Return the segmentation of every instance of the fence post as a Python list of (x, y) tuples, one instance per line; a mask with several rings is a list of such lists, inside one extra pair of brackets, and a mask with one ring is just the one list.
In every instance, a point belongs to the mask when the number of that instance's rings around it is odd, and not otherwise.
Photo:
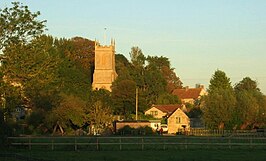
[(30, 151), (31, 149), (31, 139), (32, 138), (28, 137), (29, 149)]
[(120, 142), (120, 152), (122, 149), (122, 141), (121, 136), (119, 140)]
[(144, 149), (144, 140), (142, 136), (142, 152)]
[(163, 149), (166, 150), (166, 145), (164, 137), (163, 140)]
[(252, 149), (252, 138), (250, 136), (250, 149)]
[(96, 137), (96, 142), (97, 150), (99, 150), (99, 144), (98, 137)]
[(185, 139), (185, 149), (189, 148), (188, 147), (188, 142), (186, 137)]
[(231, 149), (231, 138), (228, 139), (229, 149)]
[(54, 138), (52, 136), (52, 152), (54, 149)]
[(75, 151), (77, 151), (77, 140), (75, 135), (75, 141), (74, 146), (75, 144)]

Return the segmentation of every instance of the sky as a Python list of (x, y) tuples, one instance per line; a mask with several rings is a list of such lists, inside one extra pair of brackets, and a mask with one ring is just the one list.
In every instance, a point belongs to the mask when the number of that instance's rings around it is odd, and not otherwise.
[[(149, 55), (154, 56), (163, 56), (169, 58), (171, 65), (182, 82), (184, 86), (195, 87), (195, 84), (203, 84), (207, 89), (210, 79), (217, 69), (224, 71), (234, 85), (240, 81), (245, 77), (249, 77), (258, 82), (258, 86), (265, 95), (266, 93), (266, 0), (260, 0), (162, 0), (74, 0), (47, 0), (43, 1), (31, 0), (20, 0), (25, 5), (27, 5), (32, 12), (41, 11), (40, 20), (47, 20), (47, 34), (60, 38), (71, 38), (77, 36), (99, 41), (103, 44), (108, 44), (113, 37), (116, 42), (116, 53), (122, 54), (129, 59), (129, 54), (131, 47), (136, 46), (142, 49), (145, 56)], [(0, 0), (0, 8), (10, 6), (10, 0)]]

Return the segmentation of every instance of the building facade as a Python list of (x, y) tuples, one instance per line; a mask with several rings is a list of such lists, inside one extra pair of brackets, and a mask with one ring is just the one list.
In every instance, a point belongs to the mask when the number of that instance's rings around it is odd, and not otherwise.
[(171, 134), (177, 134), (175, 133), (180, 132), (189, 131), (190, 127), (190, 120), (188, 116), (179, 108), (173, 112), (169, 117), (167, 121), (168, 123), (168, 133)]

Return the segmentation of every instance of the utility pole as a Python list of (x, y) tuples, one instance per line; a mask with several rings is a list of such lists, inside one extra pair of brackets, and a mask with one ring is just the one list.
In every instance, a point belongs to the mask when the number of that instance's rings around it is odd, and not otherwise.
[(136, 87), (136, 120), (138, 120), (138, 87)]

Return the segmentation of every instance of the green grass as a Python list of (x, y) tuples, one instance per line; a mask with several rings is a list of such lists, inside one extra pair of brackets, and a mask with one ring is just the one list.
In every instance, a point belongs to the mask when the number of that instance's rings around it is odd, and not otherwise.
[(17, 150), (16, 153), (26, 156), (29, 156), (33, 158), (46, 159), (58, 161), (265, 161), (266, 155), (266, 150), (214, 150), (198, 149), (196, 150), (177, 150), (155, 151), (67, 151), (69, 152), (63, 151), (39, 151)]
[[(86, 151), (91, 151), (100, 150), (109, 151), (130, 150), (168, 150), (191, 149), (203, 149), (201, 148), (210, 149), (265, 149), (266, 143), (266, 138), (250, 138), (216, 137), (182, 137), (174, 136), (168, 137), (162, 136), (164, 137), (158, 136), (160, 137), (33, 137), (27, 138), (23, 137), (17, 138), (10, 138), (9, 141), (11, 143), (17, 143), (21, 145), (12, 145), (18, 149), (22, 149), (43, 150), (69, 151), (75, 150)], [(33, 144), (30, 147), (29, 144)]]
[[(156, 137), (75, 137), (56, 137), (52, 138), (46, 137), (32, 137), (30, 141), (32, 143), (49, 143), (46, 145), (32, 145), (30, 151), (28, 145), (11, 146), (9, 149), (0, 150), (8, 153), (12, 152), (27, 157), (52, 160), (57, 161), (138, 161), (176, 161), (174, 160), (183, 161), (260, 161), (265, 161), (266, 155), (265, 138), (250, 138), (216, 137), (177, 137), (179, 136), (171, 137), (160, 136)], [(29, 138), (12, 138), (16, 140), (8, 140), (14, 142), (25, 143), (29, 142)], [(51, 142), (60, 144), (54, 145), (54, 150), (52, 150)], [(77, 146), (77, 151), (75, 151), (75, 143), (82, 143)], [(97, 142), (100, 142), (97, 152)], [(120, 146), (119, 142), (126, 143)], [(255, 145), (250, 146), (250, 143), (255, 143)], [(11, 156), (7, 161), (12, 160)], [(62, 145), (65, 143), (70, 145)], [(147, 144), (142, 145), (142, 142)], [(93, 143), (91, 145), (86, 143)], [(0, 157), (1, 161), (4, 159)]]

